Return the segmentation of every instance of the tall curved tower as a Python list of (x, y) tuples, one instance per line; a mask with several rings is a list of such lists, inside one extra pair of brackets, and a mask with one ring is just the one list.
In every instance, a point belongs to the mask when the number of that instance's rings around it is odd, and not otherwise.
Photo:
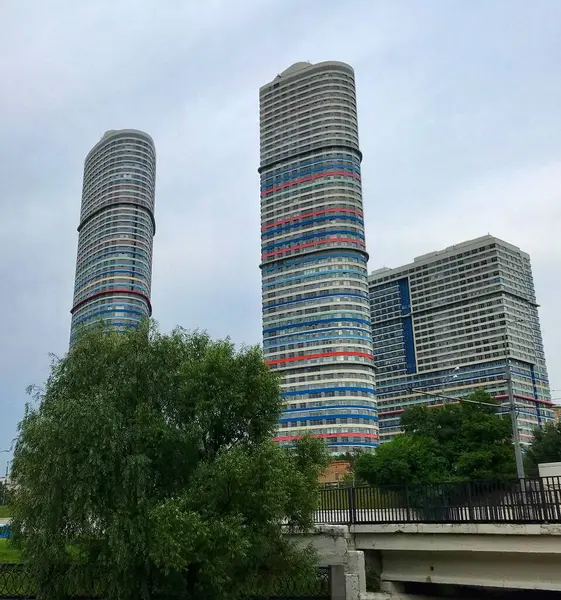
[(154, 209), (156, 160), (154, 143), (151, 137), (142, 131), (126, 129), (108, 131), (87, 155), (85, 161), (74, 295), (70, 342), (72, 346), (77, 327), (102, 320), (118, 330), (136, 326), (141, 319), (151, 315), (150, 293), (153, 238), (155, 231)]
[(276, 439), (280, 443), (290, 445), (307, 430), (326, 440), (333, 455), (356, 449), (371, 450), (378, 444), (378, 421), (375, 396), (373, 358), (361, 184), (361, 154), (359, 147), (354, 72), (349, 65), (338, 62), (323, 62), (318, 64), (296, 63), (260, 89), (260, 166), (261, 192), (263, 340), (266, 361), (281, 377), (285, 407)]

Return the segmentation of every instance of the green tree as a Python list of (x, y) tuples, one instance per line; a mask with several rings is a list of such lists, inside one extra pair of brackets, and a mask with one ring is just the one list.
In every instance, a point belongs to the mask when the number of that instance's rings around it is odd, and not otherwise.
[(358, 457), (355, 470), (356, 478), (360, 481), (377, 485), (394, 485), (440, 481), (446, 476), (445, 463), (439, 453), (439, 449), (435, 440), (421, 436), (402, 435), (391, 441), (380, 446), (374, 454), (363, 453)]
[(493, 397), (486, 392), (478, 391), (465, 398), (470, 401), (433, 408), (424, 406), (414, 407), (406, 411), (401, 420), (403, 435), (381, 446), (374, 456), (364, 456), (360, 458), (356, 473), (364, 480), (381, 484), (398, 483), (417, 483), (433, 481), (458, 481), (474, 479), (495, 479), (515, 476), (516, 471), (510, 419), (508, 415), (498, 415), (495, 407), (473, 403), (480, 402), (495, 404)]
[(539, 476), (538, 466), (540, 463), (555, 462), (561, 461), (561, 422), (556, 423), (548, 423), (541, 429), (536, 429), (534, 433), (534, 438), (531, 445), (526, 454), (525, 460), (526, 464), (526, 471), (529, 476)]
[[(283, 523), (302, 528), (310, 527), (317, 500), (317, 477), (327, 464), (325, 448), (320, 441), (306, 437), (293, 452), (282, 448), (270, 441), (282, 408), (278, 378), (265, 366), (261, 351), (254, 346), (237, 351), (230, 341), (213, 341), (205, 334), (177, 329), (167, 336), (158, 332), (154, 324), (148, 323), (126, 333), (108, 333), (99, 328), (87, 328), (67, 357), (54, 360), (50, 376), (35, 405), (29, 405), (20, 426), (12, 473), (17, 486), (13, 506), (13, 525), (16, 538), (40, 585), (44, 583), (44, 598), (52, 598), (79, 584), (79, 578), (98, 576), (98, 590), (104, 598), (175, 598), (235, 599), (256, 589), (265, 589), (277, 576), (308, 577), (314, 570), (313, 552), (298, 549), (282, 536)], [(79, 564), (81, 569), (63, 567), (70, 562)]]

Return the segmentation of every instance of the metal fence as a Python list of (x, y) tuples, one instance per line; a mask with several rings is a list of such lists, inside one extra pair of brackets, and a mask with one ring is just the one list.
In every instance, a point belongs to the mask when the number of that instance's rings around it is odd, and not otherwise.
[[(252, 596), (247, 600), (327, 600), (330, 596), (330, 569), (318, 568), (317, 577), (312, 580), (297, 581), (287, 578), (280, 578), (268, 583), (266, 592), (265, 589), (257, 595)], [(21, 600), (31, 600), (38, 597), (38, 586), (30, 570), (23, 564), (0, 564), (0, 599)], [(61, 596), (74, 600), (97, 600), (103, 598), (100, 584), (103, 576), (100, 572), (97, 577), (92, 577), (91, 572), (84, 571), (84, 576), (78, 584), (76, 589), (66, 589)], [(78, 566), (73, 566), (74, 569), (82, 569)]]
[(316, 523), (343, 524), (440, 523), (491, 523), (530, 524), (561, 523), (561, 477), (546, 477), (534, 479), (489, 481), (476, 481), (457, 483), (439, 483), (392, 486), (352, 486), (326, 487), (320, 490), (320, 505), (315, 518)]

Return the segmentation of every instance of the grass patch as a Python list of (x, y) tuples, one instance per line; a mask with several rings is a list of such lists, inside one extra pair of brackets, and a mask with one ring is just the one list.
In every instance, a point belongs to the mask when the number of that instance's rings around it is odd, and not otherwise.
[(0, 505), (0, 518), (9, 518), (11, 515), (11, 511), (9, 506), (5, 505)]
[(19, 550), (15, 549), (12, 545), (8, 539), (0, 539), (0, 564), (12, 563), (12, 564), (21, 562), (21, 556)]

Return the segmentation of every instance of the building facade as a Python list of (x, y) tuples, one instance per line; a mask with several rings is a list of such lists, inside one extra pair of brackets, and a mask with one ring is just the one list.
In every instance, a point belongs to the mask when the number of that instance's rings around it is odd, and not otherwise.
[(406, 408), (418, 404), (439, 405), (446, 401), (437, 395), (460, 397), (482, 388), (504, 401), (503, 410), (508, 410), (506, 376), (510, 371), (517, 410), (521, 441), (529, 441), (535, 427), (553, 418), (552, 406), (529, 255), (512, 245), (491, 236), (486, 236), (416, 258), (413, 263), (394, 269), (380, 269), (370, 274), (369, 281), (370, 298), (377, 372), (377, 386), (381, 441), (387, 441), (399, 433), (401, 415)]
[(151, 137), (140, 130), (109, 130), (88, 154), (85, 161), (78, 245), (71, 332), (71, 345), (74, 341), (77, 328), (101, 321), (118, 330), (136, 326), (140, 320), (151, 315), (150, 297), (153, 238), (155, 231), (154, 209), (156, 164), (155, 148)]
[(289, 446), (306, 431), (325, 439), (333, 455), (357, 448), (369, 451), (377, 446), (378, 431), (368, 290), (361, 182), (361, 154), (359, 147), (354, 70), (341, 62), (324, 62), (318, 64), (296, 63), (260, 89), (261, 251), (263, 342), (266, 361), (281, 377), (285, 409), (279, 425), (276, 441)]

